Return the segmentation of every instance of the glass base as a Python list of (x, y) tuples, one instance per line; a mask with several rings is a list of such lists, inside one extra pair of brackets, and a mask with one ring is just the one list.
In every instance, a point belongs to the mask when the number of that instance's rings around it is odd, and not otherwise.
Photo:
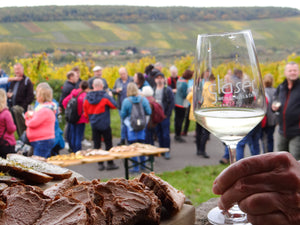
[(221, 210), (217, 207), (215, 207), (209, 212), (207, 216), (210, 223), (214, 225), (250, 225), (252, 224), (247, 221), (247, 217), (246, 214), (235, 214), (231, 216), (233, 217), (227, 217), (223, 212), (223, 210)]

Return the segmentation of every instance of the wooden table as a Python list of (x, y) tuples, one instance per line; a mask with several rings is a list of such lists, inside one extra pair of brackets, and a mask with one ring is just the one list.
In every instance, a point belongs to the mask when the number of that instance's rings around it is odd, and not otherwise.
[[(125, 177), (127, 179), (129, 179), (129, 171), (133, 166), (134, 165), (129, 165), (129, 162), (133, 162), (132, 157), (145, 156), (147, 156), (145, 161), (143, 162), (138, 162), (138, 165), (145, 164), (148, 162), (150, 163), (150, 166), (145, 166), (145, 170), (153, 171), (154, 167), (153, 165), (154, 159), (155, 156), (159, 156), (161, 154), (169, 151), (169, 149), (167, 148), (155, 148), (157, 149), (149, 150), (145, 149), (141, 149), (137, 151), (127, 152), (111, 152), (110, 151), (108, 155), (103, 155), (87, 156), (80, 158), (69, 160), (48, 160), (48, 162), (63, 167), (85, 164), (86, 163), (90, 163), (103, 162), (118, 159), (124, 159)], [(135, 160), (134, 163), (136, 163)]]

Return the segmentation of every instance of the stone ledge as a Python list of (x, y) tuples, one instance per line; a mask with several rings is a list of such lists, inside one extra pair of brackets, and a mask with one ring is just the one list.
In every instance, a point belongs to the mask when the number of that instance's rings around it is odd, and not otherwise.
[(213, 208), (217, 206), (219, 198), (213, 198), (201, 204), (197, 207), (196, 208), (196, 214), (195, 221), (195, 225), (210, 225), (212, 224), (208, 222), (207, 215), (209, 211)]

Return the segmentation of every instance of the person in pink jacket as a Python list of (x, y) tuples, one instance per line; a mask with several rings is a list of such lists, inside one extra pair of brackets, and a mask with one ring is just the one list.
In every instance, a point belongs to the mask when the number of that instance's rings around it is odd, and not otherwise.
[(53, 92), (51, 87), (42, 86), (36, 90), (36, 97), (39, 104), (33, 111), (28, 110), (25, 114), (25, 123), (27, 127), (26, 131), (26, 135), (30, 143), (33, 148), (33, 155), (35, 155), (47, 158), (51, 156), (51, 150), (54, 144), (55, 140), (55, 134), (54, 130), (55, 124), (55, 113), (58, 107), (52, 102)]
[(81, 141), (83, 140), (85, 128), (85, 124), (88, 123), (88, 119), (84, 116), (83, 109), (83, 103), (87, 93), (88, 89), (88, 82), (86, 81), (81, 81), (80, 86), (79, 84), (80, 89), (73, 89), (69, 95), (64, 99), (62, 103), (64, 108), (66, 108), (69, 101), (72, 97), (76, 97), (79, 93), (79, 95), (77, 99), (77, 105), (78, 115), (81, 115), (80, 118), (76, 124), (68, 123), (67, 129), (67, 138), (70, 148), (73, 152), (76, 152), (82, 149)]
[(6, 93), (4, 89), (0, 89), (0, 155), (2, 158), (6, 158), (6, 155), (10, 153), (15, 153), (15, 149), (16, 141), (14, 135), (15, 130), (16, 132), (16, 127), (15, 125), (11, 114), (7, 107), (7, 100)]

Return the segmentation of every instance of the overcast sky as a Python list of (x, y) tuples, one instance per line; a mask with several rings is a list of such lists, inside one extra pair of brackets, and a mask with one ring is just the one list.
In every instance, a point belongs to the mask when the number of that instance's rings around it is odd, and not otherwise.
[(17, 6), (28, 6), (51, 5), (128, 5), (151, 6), (179, 6), (202, 7), (219, 7), (223, 6), (227, 7), (238, 6), (265, 6), (286, 7), (290, 7), (300, 9), (300, 0), (283, 0), (279, 1), (273, 0), (252, 0), (248, 1), (238, 0), (111, 0), (107, 1), (91, 0), (28, 0), (24, 1), (16, 0), (0, 0), (0, 7)]

